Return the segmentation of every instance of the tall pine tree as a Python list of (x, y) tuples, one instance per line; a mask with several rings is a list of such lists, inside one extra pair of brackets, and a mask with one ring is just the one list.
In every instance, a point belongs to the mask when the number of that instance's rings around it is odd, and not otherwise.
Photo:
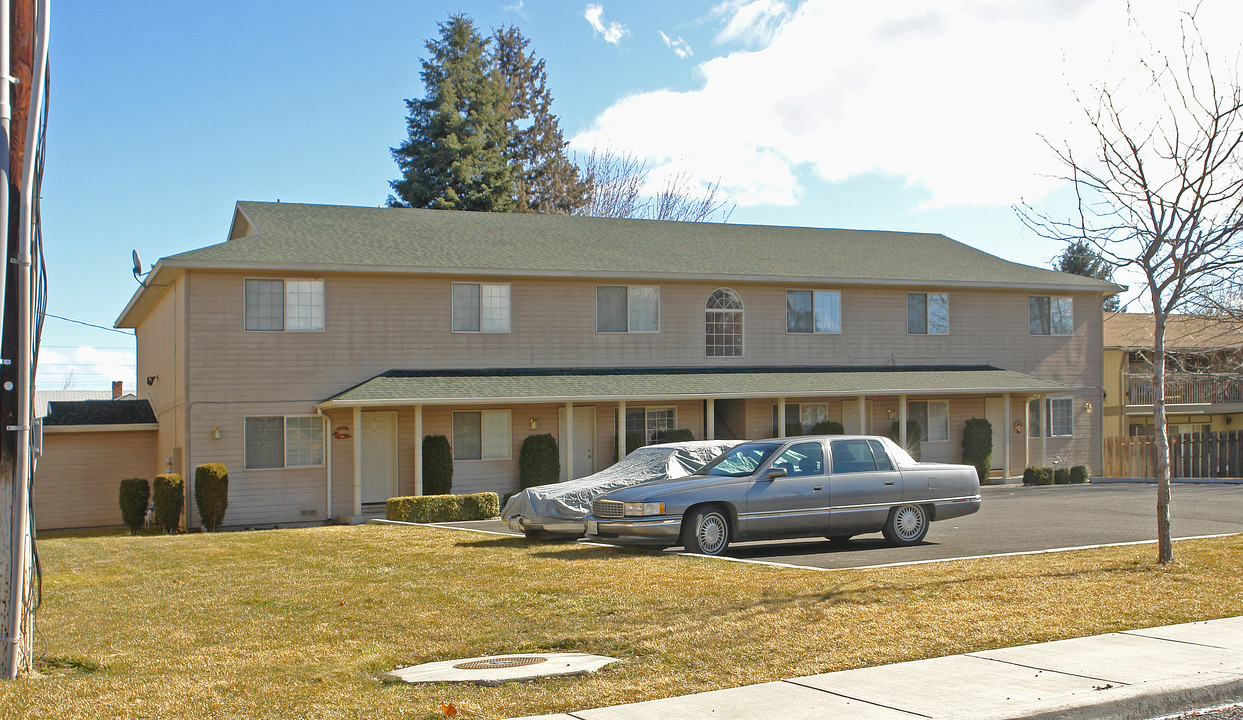
[(440, 25), (440, 39), (426, 42), (430, 56), (422, 61), (421, 77), (427, 90), (425, 98), (406, 101), (408, 112), (408, 139), (392, 151), (403, 177), (389, 182), (394, 194), (388, 197), (388, 206), (487, 211), (510, 211), (514, 209), (513, 177), (506, 153), (510, 145), (508, 95), (505, 83), (493, 66), (486, 40), (479, 35), (471, 19), (459, 13)]
[(508, 123), (510, 138), (506, 154), (514, 177), (515, 212), (527, 212), (568, 214), (586, 205), (590, 187), (564, 152), (568, 143), (563, 137), (557, 116), (551, 112), (552, 97), (546, 85), (545, 61), (527, 50), (529, 42), (515, 26), (494, 31), (494, 66), (505, 82), (510, 114)]
[[(1053, 268), (1059, 271), (1113, 282), (1113, 266), (1102, 257), (1086, 240), (1081, 239), (1070, 242), (1062, 253), (1054, 259)], [(1119, 296), (1115, 294), (1105, 299), (1103, 305), (1105, 311), (1118, 311), (1120, 307)]]

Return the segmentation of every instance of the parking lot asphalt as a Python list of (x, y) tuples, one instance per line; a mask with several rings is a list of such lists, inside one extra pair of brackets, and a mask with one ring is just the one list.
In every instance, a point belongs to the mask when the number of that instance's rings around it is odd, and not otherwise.
[[(1050, 486), (997, 485), (982, 487), (982, 507), (978, 513), (932, 524), (925, 543), (907, 548), (890, 547), (879, 533), (862, 535), (840, 545), (817, 539), (755, 542), (734, 544), (725, 552), (729, 558), (826, 569), (861, 567), (895, 563), (920, 562), (991, 555), (1035, 552), (1100, 545), (1156, 540), (1156, 485), (1149, 482)], [(1172, 485), (1171, 514), (1172, 534), (1176, 539), (1243, 532), (1243, 485), (1179, 484)], [(455, 528), (512, 534), (500, 520), (449, 524)], [(664, 551), (679, 554), (680, 547)]]

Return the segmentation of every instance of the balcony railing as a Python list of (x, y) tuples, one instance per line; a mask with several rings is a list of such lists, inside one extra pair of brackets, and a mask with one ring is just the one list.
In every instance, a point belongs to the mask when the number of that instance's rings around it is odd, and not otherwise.
[[(1167, 404), (1192, 404), (1243, 403), (1243, 378), (1232, 378), (1210, 375), (1187, 373), (1167, 373), (1165, 380), (1165, 400)], [(1155, 401), (1155, 389), (1149, 375), (1130, 375), (1126, 377), (1127, 405), (1152, 405)]]

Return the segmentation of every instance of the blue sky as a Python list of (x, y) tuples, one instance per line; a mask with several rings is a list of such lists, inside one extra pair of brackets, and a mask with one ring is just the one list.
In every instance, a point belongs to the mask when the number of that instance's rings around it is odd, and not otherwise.
[[(1137, 45), (1169, 46), (1178, 19), (1164, 1), (1132, 2), (1136, 23), (1128, 28), (1124, 3), (1117, 0), (977, 0), (858, 2), (751, 0), (584, 2), (522, 0), (438, 2), (94, 2), (67, 0), (52, 5), (51, 98), (42, 210), (50, 286), (49, 313), (110, 328), (136, 288), (129, 255), (136, 248), (147, 267), (162, 256), (223, 241), (236, 200), (382, 205), (397, 171), (389, 152), (405, 135), (405, 99), (424, 94), (418, 74), (425, 43), (451, 12), (469, 14), (484, 31), (514, 23), (546, 62), (556, 112), (577, 153), (605, 146), (647, 157), (657, 179), (665, 172), (686, 172), (700, 182), (718, 181), (736, 206), (730, 222), (939, 232), (1010, 260), (1044, 266), (1061, 248), (1026, 231), (1010, 207), (1023, 199), (1055, 212), (1066, 211), (1071, 198), (1040, 135), (1086, 147), (1074, 93), (1133, 72)], [(45, 325), (38, 381), (40, 389), (103, 389), (115, 378), (134, 388), (133, 336), (49, 317)], [(1200, 11), (1206, 46), (1237, 63), (1240, 10), (1225, 0), (1205, 0)]]

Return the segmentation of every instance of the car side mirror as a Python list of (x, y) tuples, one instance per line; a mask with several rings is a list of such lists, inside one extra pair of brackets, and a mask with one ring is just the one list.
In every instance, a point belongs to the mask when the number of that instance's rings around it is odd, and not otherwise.
[(763, 479), (766, 480), (775, 480), (775, 479), (787, 476), (788, 472), (785, 468), (779, 468), (773, 467), (766, 472)]

